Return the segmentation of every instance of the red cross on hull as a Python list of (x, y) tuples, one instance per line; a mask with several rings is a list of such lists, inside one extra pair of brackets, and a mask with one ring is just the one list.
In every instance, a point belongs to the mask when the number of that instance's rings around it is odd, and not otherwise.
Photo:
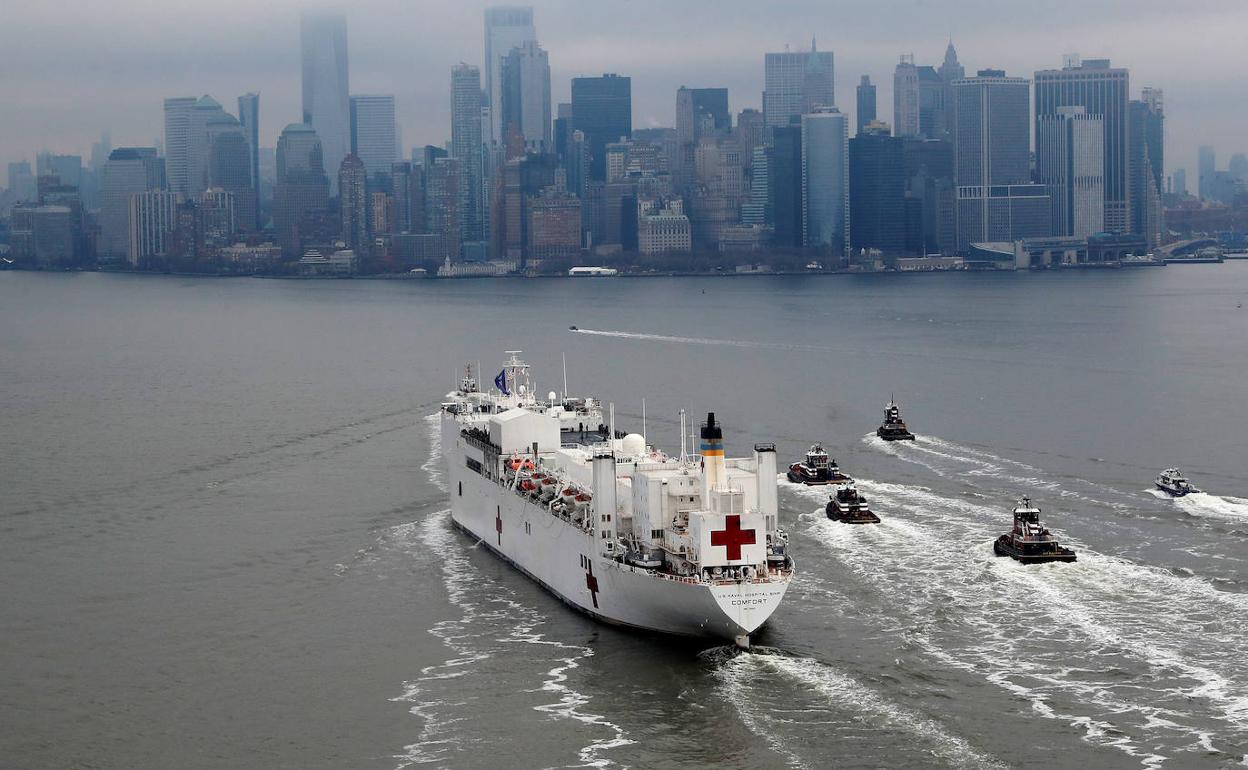
[(723, 546), (726, 550), (727, 559), (731, 561), (740, 560), (742, 556), (742, 545), (755, 545), (757, 538), (757, 531), (753, 529), (742, 530), (740, 521), (742, 516), (734, 514), (725, 516), (725, 529), (711, 532), (710, 542), (712, 546)]

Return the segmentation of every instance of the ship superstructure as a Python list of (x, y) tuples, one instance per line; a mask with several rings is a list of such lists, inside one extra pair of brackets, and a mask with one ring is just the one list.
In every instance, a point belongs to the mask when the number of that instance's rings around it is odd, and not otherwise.
[(601, 405), (593, 399), (575, 399), (551, 393), (545, 401), (535, 397), (527, 366), (513, 350), (490, 391), (482, 391), (468, 375), (442, 406), (442, 449), (448, 468), (453, 522), (567, 603), (605, 622), (670, 633), (723, 638), (743, 646), (779, 605), (794, 573), (785, 533), (779, 528), (776, 454), (773, 444), (756, 444), (751, 457), (725, 459), (722, 428), (712, 412), (702, 426), (700, 452), (670, 456), (649, 445), (641, 434), (620, 432), (604, 422)]

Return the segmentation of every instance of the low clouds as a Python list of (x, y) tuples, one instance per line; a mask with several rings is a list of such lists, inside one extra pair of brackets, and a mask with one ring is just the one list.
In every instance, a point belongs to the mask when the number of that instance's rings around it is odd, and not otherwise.
[[(808, 47), (813, 34), (821, 49), (835, 52), (837, 103), (852, 111), (854, 85), (863, 73), (879, 85), (880, 116), (891, 117), (891, 71), (900, 53), (914, 53), (919, 63), (938, 64), (950, 33), (968, 71), (992, 66), (1029, 78), (1036, 69), (1059, 66), (1065, 52), (1108, 58), (1131, 69), (1133, 96), (1146, 84), (1166, 89), (1168, 171), (1183, 166), (1194, 172), (1196, 145), (1212, 142), (1223, 160), (1232, 152), (1248, 150), (1248, 89), (1243, 80), (1242, 30), (1248, 29), (1248, 3), (1194, 0), (1181, 4), (1158, 0), (995, 0), (882, 0), (873, 4), (805, 1), (762, 4), (752, 0), (638, 0), (610, 4), (568, 0), (533, 0), (540, 43), (550, 51), (554, 100), (567, 101), (570, 76), (611, 71), (632, 76), (636, 126), (673, 124), (674, 92), (679, 85), (729, 87), (732, 110), (761, 105), (763, 52)], [(272, 147), (282, 126), (299, 118), (298, 13), (310, 5), (293, 0), (148, 3), (124, 0), (75, 7), (29, 0), (7, 0), (0, 37), (0, 162), (32, 158), (39, 149), (85, 153), (103, 129), (111, 128), (114, 144), (149, 144), (163, 133), (161, 101), (165, 96), (210, 93), (229, 108), (238, 94), (259, 90), (262, 95), (262, 143)], [(459, 61), (481, 63), (483, 2), (363, 0), (347, 4), (352, 92), (395, 93), (405, 145), (443, 142), (449, 134), (449, 71)]]

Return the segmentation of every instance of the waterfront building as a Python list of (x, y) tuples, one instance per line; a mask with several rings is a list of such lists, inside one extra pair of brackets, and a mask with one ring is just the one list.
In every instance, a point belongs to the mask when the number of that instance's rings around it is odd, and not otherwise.
[(797, 248), (803, 245), (802, 230), (803, 215), (802, 130), (800, 125), (776, 126), (772, 130), (772, 143), (768, 150), (768, 202), (772, 214), (773, 242), (778, 248)]
[(1129, 102), (1130, 168), (1131, 232), (1143, 236), (1150, 249), (1156, 248), (1160, 243), (1164, 229), (1162, 199), (1164, 191), (1164, 108), (1161, 89), (1144, 88), (1141, 100)]
[(100, 208), (97, 220), (100, 230), (97, 245), (97, 254), (102, 257), (125, 258), (128, 252), (130, 243), (130, 197), (135, 194), (163, 188), (165, 183), (164, 160), (158, 157), (155, 148), (142, 148), (126, 147), (113, 150), (101, 170), (100, 193)]
[(1198, 151), (1198, 195), (1201, 200), (1212, 200), (1211, 192), (1213, 188), (1216, 171), (1216, 160), (1215, 151), (1212, 146), (1202, 145)]
[(1129, 75), (1125, 68), (1111, 68), (1109, 59), (1090, 59), (1079, 62), (1077, 57), (1069, 57), (1061, 70), (1044, 70), (1035, 72), (1035, 114), (1037, 130), (1041, 119), (1059, 114), (1059, 108), (1077, 106), (1084, 107), (1088, 115), (1101, 115), (1104, 137), (1104, 183), (1105, 187), (1104, 226), (1106, 231), (1113, 233), (1127, 233), (1131, 228), (1129, 127), (1128, 103)]
[(802, 223), (803, 245), (814, 248), (827, 248), (833, 255), (844, 257), (849, 253), (850, 221), (848, 165), (848, 117), (835, 108), (825, 108), (801, 117), (802, 177)]
[(321, 142), (313, 128), (306, 124), (290, 124), (282, 131), (277, 148), (277, 182), (274, 192), (273, 217), (276, 240), (288, 256), (297, 256), (302, 253), (303, 242), (313, 242), (328, 210), (329, 198), (329, 184), (324, 168)]
[(483, 197), (483, 154), (481, 108), (482, 96), (479, 68), (462, 63), (452, 69), (451, 117), (452, 123), (451, 156), (458, 161), (458, 179), (457, 188), (460, 198), (458, 218), (461, 242), (477, 242), (483, 240), (485, 215)]
[(173, 245), (173, 237), (175, 229), (178, 194), (172, 191), (151, 190), (130, 196), (130, 210), (129, 214), (130, 240), (127, 259), (131, 265), (139, 267), (146, 266), (151, 258), (167, 255)]
[(1030, 154), (1030, 83), (1026, 78), (1008, 77), (1000, 70), (984, 69), (975, 76), (955, 80), (952, 85), (954, 96), (958, 251), (965, 254), (971, 243), (1010, 241), (1025, 237), (1050, 236), (1052, 219), (1051, 200), (1044, 186), (1031, 183)]
[(692, 249), (692, 230), (690, 220), (683, 212), (680, 199), (665, 201), (649, 201), (638, 209), (638, 249), (640, 254), (649, 255), (668, 253), (689, 253)]
[(1053, 235), (1085, 238), (1104, 230), (1104, 140), (1103, 119), (1100, 115), (1088, 115), (1084, 107), (1063, 107), (1054, 115), (1046, 116), (1037, 121), (1036, 150), (1036, 176), (1039, 183), (1047, 186), (1053, 202)]
[(875, 121), (863, 127), (848, 143), (850, 210), (853, 214), (850, 241), (854, 252), (877, 250), (894, 257), (905, 249), (905, 190), (903, 148), (905, 140), (892, 136), (888, 124)]

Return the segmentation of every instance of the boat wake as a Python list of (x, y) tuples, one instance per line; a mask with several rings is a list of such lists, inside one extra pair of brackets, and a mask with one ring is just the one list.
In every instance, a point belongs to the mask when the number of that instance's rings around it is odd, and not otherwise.
[[(934, 759), (947, 766), (970, 768), (999, 768), (1005, 765), (974, 747), (939, 721), (893, 701), (865, 683), (815, 659), (754, 652), (729, 658), (714, 670), (727, 698), (736, 706), (746, 727), (767, 741), (793, 767), (817, 767), (826, 765), (826, 758), (803, 758), (800, 747), (809, 746), (811, 734), (833, 735), (855, 744), (873, 736), (878, 743), (881, 733), (889, 735), (888, 744), (904, 754), (903, 763), (915, 766), (931, 765)], [(786, 679), (792, 687), (775, 688), (776, 679)]]
[(1248, 524), (1248, 499), (1233, 497), (1224, 497), (1204, 492), (1195, 493), (1175, 498), (1155, 488), (1147, 491), (1159, 499), (1172, 501), (1177, 508), (1193, 518), (1214, 519), (1234, 523)]
[(882, 619), (921, 652), (948, 666), (970, 672), (1029, 702), (1036, 714), (1079, 727), (1089, 743), (1115, 748), (1149, 765), (1190, 752), (1222, 752), (1225, 757), (1248, 742), (1248, 636), (1243, 631), (1243, 618), (1248, 616), (1248, 595), (1221, 591), (1207, 581), (1095, 553), (1068, 537), (1080, 555), (1076, 564), (1022, 565), (992, 556), (991, 541), (1009, 525), (1006, 512), (924, 488), (859, 479), (858, 487), (879, 505), (883, 524), (850, 528), (816, 516), (805, 532), (870, 586), (887, 586), (890, 596), (905, 595), (907, 603), (889, 602)]
[(442, 464), (441, 437), (441, 412), (436, 412), (423, 418), (425, 423), (429, 445), (429, 456), (421, 466), (421, 470), (425, 473), (430, 482), (443, 492), (448, 491)]
[[(603, 767), (613, 764), (602, 752), (631, 743), (622, 728), (585, 708), (591, 697), (574, 689), (569, 682), (572, 672), (594, 653), (590, 648), (547, 638), (539, 629), (547, 620), (540, 612), (517, 601), (512, 590), (493, 580), (472, 564), (468, 549), (451, 527), (449, 510), (443, 510), (418, 522), (394, 528), (394, 540), (424, 554), (425, 560), (440, 567), (448, 600), (460, 613), (460, 617), (435, 623), (428, 631), (453, 652), (444, 662), (422, 668), (418, 677), (404, 683), (402, 694), (393, 700), (410, 703), (410, 712), (422, 720), (421, 732), (398, 758), (400, 768), (415, 764), (472, 764), (472, 757), (508, 756), (510, 743), (520, 738), (508, 730), (525, 735), (538, 725), (515, 717), (529, 710), (572, 721), (601, 734), (577, 750), (578, 766)], [(529, 669), (542, 682), (534, 689), (499, 688), (499, 681), (514, 682)], [(512, 649), (516, 645), (532, 645), (532, 649), (522, 653)], [(554, 695), (553, 703), (540, 694)]]
[(797, 351), (823, 353), (844, 352), (826, 347), (788, 343), (773, 343), (756, 341), (693, 337), (579, 328), (572, 331), (578, 334), (636, 340), (688, 344)]
[(919, 465), (942, 476), (954, 476), (980, 487), (992, 483), (1008, 485), (1003, 490), (1014, 494), (1019, 490), (1043, 490), (1053, 496), (1079, 500), (1121, 511), (1132, 510), (1132, 505), (1125, 501), (1103, 499), (1123, 493), (1090, 480), (1071, 477), (1054, 477), (1051, 473), (1029, 464), (932, 436), (920, 435), (915, 441), (889, 442), (879, 438), (874, 432), (863, 436), (864, 443), (874, 448), (904, 461)]

